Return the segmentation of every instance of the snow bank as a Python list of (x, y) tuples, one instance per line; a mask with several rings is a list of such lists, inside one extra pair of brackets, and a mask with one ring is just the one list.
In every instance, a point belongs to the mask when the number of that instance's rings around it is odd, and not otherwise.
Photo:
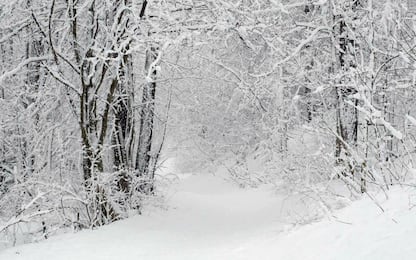
[[(332, 259), (341, 260), (365, 260), (390, 260), (394, 259), (407, 260), (416, 259), (416, 242), (416, 209), (413, 209), (416, 197), (412, 195), (415, 189), (409, 190), (396, 188), (389, 193), (390, 199), (379, 202), (384, 212), (370, 199), (365, 199), (354, 203), (350, 206), (338, 212), (334, 221), (323, 221), (302, 227), (294, 231), (282, 233), (277, 237), (254, 241), (243, 246), (243, 250), (236, 259), (279, 259), (304, 260), (311, 259), (328, 260)], [(383, 200), (382, 195), (378, 199)]]

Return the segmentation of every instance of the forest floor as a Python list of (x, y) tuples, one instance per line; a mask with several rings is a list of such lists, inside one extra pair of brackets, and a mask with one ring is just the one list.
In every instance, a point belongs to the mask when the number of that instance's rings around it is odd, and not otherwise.
[(241, 189), (220, 177), (206, 175), (183, 175), (177, 183), (171, 186), (165, 208), (153, 208), (142, 215), (133, 217), (96, 230), (85, 230), (78, 233), (59, 235), (38, 243), (28, 244), (0, 251), (0, 260), (25, 259), (48, 260), (71, 259), (82, 260), (129, 259), (136, 260), (169, 259), (188, 260), (209, 259), (285, 259), (313, 260), (340, 259), (351, 260), (416, 259), (416, 209), (412, 209), (412, 201), (416, 203), (416, 198), (411, 195), (416, 193), (404, 188), (396, 188), (389, 192), (389, 201), (380, 195), (376, 197), (380, 206), (368, 198), (357, 201), (328, 217), (314, 223), (298, 225), (303, 216), (301, 199), (276, 194), (271, 187), (256, 189)]

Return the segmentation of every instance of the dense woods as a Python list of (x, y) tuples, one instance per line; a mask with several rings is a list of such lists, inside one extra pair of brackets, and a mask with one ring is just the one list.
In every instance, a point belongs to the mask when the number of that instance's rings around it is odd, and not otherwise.
[[(101, 226), (126, 217), (133, 212), (140, 212), (148, 199), (158, 195), (158, 171), (167, 157), (176, 157), (178, 169), (190, 172), (198, 168), (224, 167), (234, 181), (243, 187), (272, 183), (279, 189), (299, 192), (308, 191), (327, 196), (327, 183), (342, 182), (355, 197), (374, 189), (388, 190), (392, 185), (405, 184), (413, 178), (416, 140), (415, 74), (416, 58), (415, 1), (391, 0), (259, 0), (208, 1), (174, 0), (12, 0), (0, 2), (0, 229), (13, 243), (20, 232), (44, 238), (62, 228), (81, 229)], [(21, 222), (34, 223), (30, 230), (13, 228)]]

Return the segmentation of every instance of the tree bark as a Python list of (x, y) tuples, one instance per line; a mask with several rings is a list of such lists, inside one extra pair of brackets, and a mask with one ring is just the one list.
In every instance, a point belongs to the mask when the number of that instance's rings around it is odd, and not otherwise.
[(359, 104), (357, 100), (354, 101), (354, 106), (348, 104), (349, 96), (355, 94), (357, 90), (350, 85), (353, 81), (347, 73), (351, 67), (355, 67), (353, 56), (354, 55), (355, 41), (349, 37), (349, 29), (346, 23), (346, 17), (342, 16), (355, 12), (357, 6), (360, 4), (359, 1), (351, 1), (350, 9), (345, 9), (344, 14), (339, 17), (338, 30), (334, 32), (338, 41), (339, 49), (337, 52), (339, 73), (341, 77), (335, 88), (336, 98), (336, 125), (337, 137), (335, 143), (335, 150), (336, 164), (344, 167), (343, 175), (353, 175), (355, 166), (350, 162), (351, 154), (351, 149), (356, 148), (358, 137), (358, 111), (356, 107)]
[(151, 68), (151, 64), (155, 61), (157, 49), (155, 47), (151, 47), (146, 53), (145, 70), (146, 72), (152, 69), (151, 76), (152, 74), (152, 82), (147, 82), (144, 86), (142, 96), (142, 105), (140, 113), (140, 124), (138, 146), (135, 169), (137, 170), (137, 177), (141, 178), (142, 182), (138, 187), (140, 191), (146, 194), (149, 194), (153, 192), (153, 183), (154, 173), (150, 169), (152, 143), (155, 109), (156, 87), (155, 79), (157, 75), (156, 69)]

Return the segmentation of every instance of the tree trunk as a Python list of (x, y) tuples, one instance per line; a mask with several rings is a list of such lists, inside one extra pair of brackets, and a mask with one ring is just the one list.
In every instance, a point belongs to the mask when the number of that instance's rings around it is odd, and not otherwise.
[[(343, 175), (354, 175), (355, 166), (352, 162), (351, 153), (351, 149), (356, 148), (358, 137), (358, 111), (356, 107), (359, 104), (357, 100), (354, 101), (354, 106), (346, 102), (350, 99), (348, 97), (356, 93), (356, 89), (350, 85), (353, 81), (348, 72), (350, 68), (355, 66), (353, 57), (354, 53), (355, 43), (353, 39), (350, 39), (348, 30), (353, 30), (348, 27), (345, 21), (346, 17), (339, 17), (338, 32), (334, 32), (338, 40), (339, 50), (337, 51), (339, 74), (341, 74), (341, 78), (339, 79), (335, 88), (336, 98), (336, 125), (337, 137), (335, 143), (335, 150), (336, 164), (343, 167)], [(351, 1), (351, 10), (344, 10), (344, 15), (346, 15), (354, 12), (356, 7), (360, 3), (357, 1)]]
[(137, 170), (137, 175), (141, 180), (142, 183), (138, 186), (139, 191), (150, 195), (153, 191), (153, 183), (154, 173), (150, 169), (152, 142), (154, 122), (156, 89), (156, 83), (154, 82), (157, 73), (155, 69), (150, 67), (156, 58), (156, 48), (152, 47), (146, 53), (145, 71), (153, 70), (151, 73), (153, 81), (145, 84), (143, 88), (141, 109), (140, 114), (140, 124), (138, 146), (135, 169)]
[[(133, 64), (131, 54), (125, 54), (124, 54), (119, 69), (117, 95), (114, 106), (114, 125), (111, 139), (113, 154), (114, 166), (114, 170), (119, 172), (117, 183), (118, 189), (126, 194), (130, 193), (131, 177), (129, 173), (133, 166), (134, 123), (133, 108), (134, 89)], [(129, 25), (129, 18), (122, 19), (123, 16), (118, 17), (117, 21), (113, 21), (119, 9), (125, 5), (131, 7), (131, 0), (124, 0), (122, 1), (117, 1), (114, 5), (112, 23), (125, 24), (126, 29)], [(125, 53), (129, 51), (130, 45), (126, 44), (124, 51)], [(126, 37), (122, 33), (121, 38)]]

